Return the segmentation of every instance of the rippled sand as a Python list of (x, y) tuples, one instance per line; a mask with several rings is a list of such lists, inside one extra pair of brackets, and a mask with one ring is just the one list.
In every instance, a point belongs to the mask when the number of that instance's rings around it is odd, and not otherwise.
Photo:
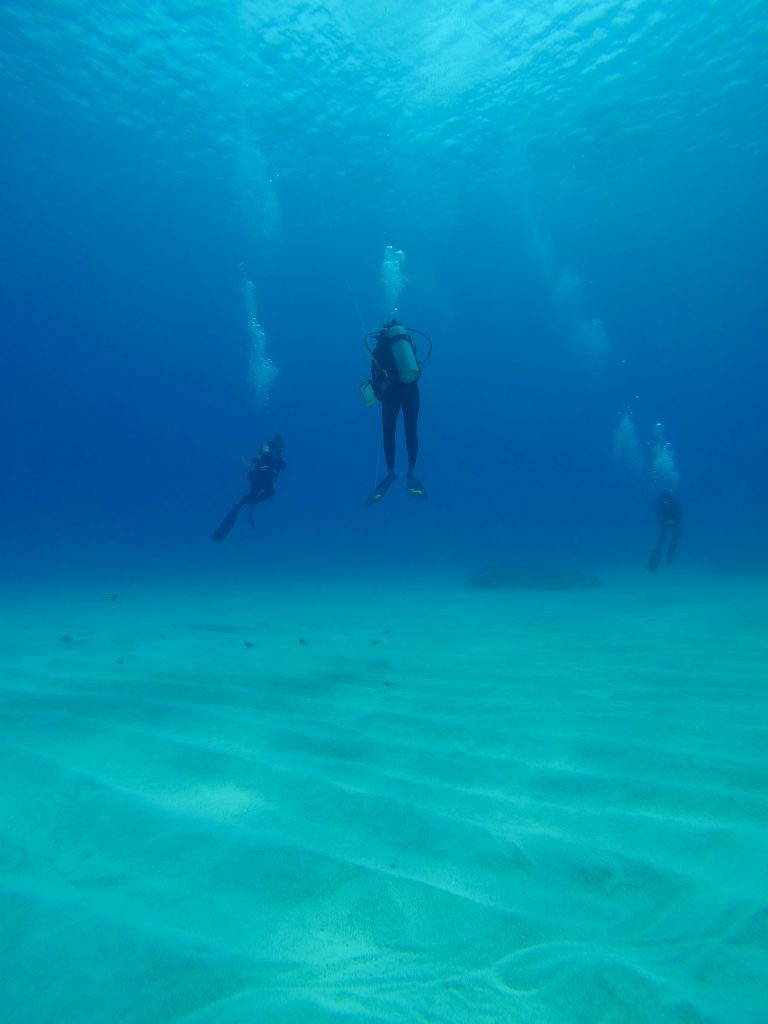
[(468, 590), (450, 580), (368, 589), (358, 581), (280, 581), (255, 589), (133, 587), (114, 596), (94, 590), (3, 596), (0, 635), (2, 774), (1, 921), (3, 1022), (302, 1022), (419, 1022), (505, 1024), (764, 1024), (768, 1017), (768, 638), (768, 589), (758, 580), (609, 580), (602, 590), (566, 593), (489, 593)]

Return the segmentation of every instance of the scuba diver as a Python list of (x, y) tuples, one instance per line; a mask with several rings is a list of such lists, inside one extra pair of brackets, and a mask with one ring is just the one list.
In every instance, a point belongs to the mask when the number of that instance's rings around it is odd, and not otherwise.
[(276, 434), (260, 448), (256, 456), (243, 459), (244, 464), (249, 468), (248, 479), (251, 484), (249, 493), (236, 502), (211, 536), (212, 541), (220, 542), (224, 540), (233, 526), (242, 507), (247, 505), (250, 524), (254, 527), (253, 506), (274, 496), (274, 484), (279, 474), (287, 466), (282, 456), (284, 445), (283, 439)]
[(666, 490), (660, 494), (656, 504), (656, 512), (659, 525), (659, 534), (657, 542), (648, 560), (647, 569), (651, 572), (656, 572), (666, 549), (666, 563), (673, 560), (681, 534), (682, 509), (679, 502), (670, 491)]
[[(398, 476), (395, 472), (395, 432), (399, 414), (402, 409), (408, 462), (406, 485), (408, 492), (415, 497), (426, 498), (427, 494), (415, 473), (415, 468), (418, 451), (418, 436), (417, 429), (420, 401), (418, 382), (424, 365), (431, 353), (431, 340), (421, 332), (405, 326), (394, 318), (375, 331), (369, 332), (365, 337), (365, 344), (371, 356), (371, 380), (363, 383), (360, 390), (367, 402), (372, 401), (365, 396), (371, 391), (382, 406), (383, 443), (387, 474), (379, 483), (367, 500), (366, 505), (376, 505), (386, 494), (392, 482)], [(418, 361), (412, 333), (423, 335), (429, 344), (429, 349), (423, 361)], [(376, 335), (376, 346), (371, 350), (367, 340)]]

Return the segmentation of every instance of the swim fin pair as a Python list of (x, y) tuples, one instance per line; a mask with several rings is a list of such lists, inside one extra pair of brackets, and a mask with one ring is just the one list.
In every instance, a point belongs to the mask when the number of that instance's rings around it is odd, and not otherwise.
[[(366, 501), (366, 505), (370, 506), (378, 503), (386, 495), (393, 480), (397, 478), (397, 473), (391, 472), (386, 475), (379, 483)], [(409, 493), (415, 497), (426, 499), (428, 496), (421, 482), (413, 473), (409, 472), (406, 479), (406, 488)]]

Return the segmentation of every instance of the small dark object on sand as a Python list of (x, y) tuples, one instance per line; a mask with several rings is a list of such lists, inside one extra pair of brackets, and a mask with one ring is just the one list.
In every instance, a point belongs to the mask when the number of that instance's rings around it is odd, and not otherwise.
[(468, 579), (466, 585), (474, 588), (505, 590), (557, 591), (593, 589), (602, 587), (602, 581), (592, 576), (580, 572), (551, 566), (534, 564), (503, 564), (475, 572)]
[(71, 643), (74, 638), (70, 635), (62, 635), (57, 638), (60, 642), (67, 643)]
[(303, 637), (299, 637), (298, 641), (299, 645), (308, 645), (308, 641), (306, 641)]
[(247, 648), (255, 648), (256, 646), (257, 645), (252, 642), (248, 641), (244, 641), (244, 646)]

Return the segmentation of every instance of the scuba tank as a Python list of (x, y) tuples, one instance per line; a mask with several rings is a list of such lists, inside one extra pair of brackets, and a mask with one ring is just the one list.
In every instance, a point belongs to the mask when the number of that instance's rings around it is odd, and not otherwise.
[[(386, 332), (386, 339), (390, 342), (392, 354), (399, 380), (404, 383), (413, 383), (419, 380), (423, 366), (429, 358), (432, 352), (432, 342), (428, 335), (414, 328), (407, 328), (397, 321), (392, 320), (381, 328), (370, 331), (364, 336), (364, 344), (372, 359), (376, 362), (374, 351), (370, 346), (369, 339), (381, 340)], [(429, 347), (426, 356), (421, 360), (417, 359), (414, 345), (412, 339), (411, 334), (417, 334), (426, 339)]]
[(389, 328), (388, 334), (391, 344), (391, 349), (400, 380), (404, 383), (412, 383), (418, 380), (421, 375), (421, 369), (417, 361), (411, 338), (404, 326), (399, 324)]

